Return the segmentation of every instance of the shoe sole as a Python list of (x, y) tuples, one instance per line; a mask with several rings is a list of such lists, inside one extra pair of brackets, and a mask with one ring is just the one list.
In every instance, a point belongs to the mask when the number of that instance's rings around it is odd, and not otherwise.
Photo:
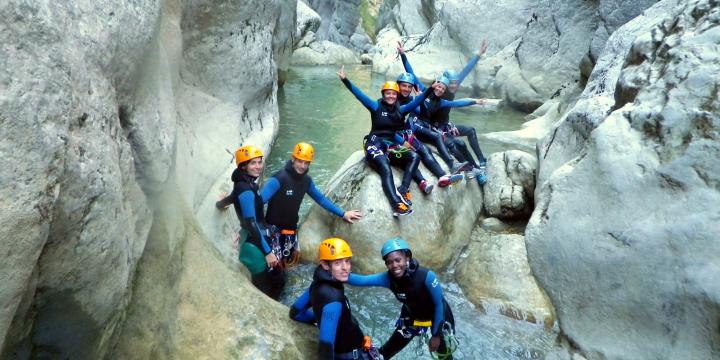
[(433, 191), (434, 187), (434, 185), (427, 185), (425, 189), (424, 191), (423, 189), (424, 194), (428, 195)]
[(413, 211), (414, 210), (410, 209), (406, 212), (401, 213), (395, 212), (393, 212), (393, 216), (396, 217), (409, 215), (413, 213)]

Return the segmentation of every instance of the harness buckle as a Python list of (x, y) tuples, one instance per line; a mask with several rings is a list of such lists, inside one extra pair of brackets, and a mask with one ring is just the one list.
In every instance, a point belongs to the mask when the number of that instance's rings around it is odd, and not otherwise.
[(353, 359), (360, 359), (360, 357), (359, 353), (357, 349), (353, 349), (352, 353)]

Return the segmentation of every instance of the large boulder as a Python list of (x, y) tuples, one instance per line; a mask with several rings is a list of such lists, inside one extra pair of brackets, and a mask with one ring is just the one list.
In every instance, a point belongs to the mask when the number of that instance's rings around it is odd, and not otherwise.
[(503, 219), (528, 218), (532, 212), (534, 205), (533, 200), (535, 185), (535, 173), (537, 165), (537, 160), (533, 155), (517, 150), (512, 150), (504, 152), (491, 154), (488, 160), (487, 174), (488, 180), (484, 187), (485, 197), (485, 210), (487, 215)]
[[(226, 182), (231, 170), (225, 151), (248, 141), (267, 148), (277, 128), (276, 90), (280, 71), (289, 63), (296, 2), (288, 0), (270, 3), (255, 1), (218, 5), (203, 1), (129, 2), (58, 2), (42, 5), (24, 1), (4, 2), (0, 7), (3, 22), (0, 29), (4, 65), (0, 71), (0, 147), (3, 151), (0, 194), (5, 204), (0, 219), (0, 252), (6, 255), (0, 267), (3, 284), (0, 293), (0, 357), (104, 358), (118, 345), (119, 334), (140, 318), (151, 329), (169, 329), (179, 313), (192, 313), (221, 291), (216, 284), (195, 288), (217, 274), (201, 271), (200, 267), (225, 265), (217, 256), (205, 256), (212, 266), (186, 257), (187, 236), (157, 236), (158, 226), (167, 223), (173, 233), (187, 223), (202, 223), (205, 243), (189, 249), (212, 255), (207, 237), (225, 233), (219, 220), (210, 221), (201, 214), (213, 214), (212, 188)], [(123, 340), (129, 350), (138, 345), (131, 357), (179, 358), (184, 348), (170, 345), (174, 337), (210, 347), (236, 348), (238, 344), (226, 344), (226, 336), (207, 337), (200, 331), (185, 331), (185, 335), (158, 336), (150, 347)], [(159, 290), (175, 282), (194, 294), (191, 301), (175, 301), (173, 293), (153, 292), (154, 287), (141, 285), (145, 273), (153, 275)], [(163, 315), (143, 311), (147, 296), (163, 304)], [(245, 348), (261, 347), (264, 340), (235, 333)], [(290, 339), (274, 343), (292, 357), (298, 352)], [(249, 281), (239, 273), (230, 271), (222, 275), (249, 288)], [(234, 312), (251, 314), (267, 305), (260, 301)], [(156, 198), (176, 197), (178, 201), (163, 203), (172, 209), (155, 207)], [(152, 258), (170, 255), (174, 262), (153, 266)], [(268, 317), (282, 318), (286, 310), (269, 307)], [(228, 287), (229, 294), (242, 299), (243, 288)], [(219, 315), (221, 308), (201, 313)], [(155, 348), (174, 349), (155, 354)]]
[(455, 277), (458, 283), (469, 300), (485, 312), (497, 312), (510, 317), (535, 323), (542, 324), (547, 328), (552, 328), (554, 321), (553, 307), (547, 296), (538, 285), (528, 263), (524, 236), (516, 234), (505, 234), (486, 231), (479, 226), (472, 233), (472, 240), (456, 268)]
[[(613, 33), (593, 72), (584, 100), (575, 105), (573, 112), (556, 131), (540, 158), (543, 181), (536, 197), (537, 206), (526, 231), (527, 250), (534, 274), (554, 304), (562, 331), (575, 349), (589, 359), (669, 359), (676, 358), (709, 359), (717, 357), (720, 338), (718, 312), (720, 301), (718, 254), (720, 185), (720, 59), (717, 55), (720, 36), (720, 3), (715, 0), (663, 1)], [(597, 124), (579, 114), (600, 114), (597, 104), (609, 104), (606, 115), (595, 117)], [(588, 95), (594, 91), (601, 100)]]
[(308, 45), (297, 48), (293, 53), (291, 63), (294, 65), (324, 65), (347, 64), (356, 64), (360, 63), (359, 57), (351, 50), (341, 45), (325, 40), (319, 41), (314, 39), (311, 33), (303, 39), (303, 45)]
[[(316, 262), (317, 249), (320, 242), (329, 237), (339, 237), (349, 241), (354, 254), (353, 261), (354, 268), (361, 272), (383, 271), (385, 268), (379, 254), (380, 248), (385, 241), (396, 236), (400, 236), (407, 240), (414, 251), (420, 254), (431, 254), (431, 256), (423, 256), (425, 266), (437, 269), (446, 267), (452, 259), (468, 241), (474, 224), (482, 209), (482, 191), (475, 181), (459, 183), (447, 188), (437, 188), (426, 197), (414, 184), (411, 189), (414, 213), (394, 219), (390, 206), (381, 189), (379, 175), (367, 165), (362, 152), (358, 151), (351, 155), (329, 183), (327, 192), (330, 199), (345, 209), (360, 209), (365, 217), (356, 224), (351, 225), (328, 213), (317, 205), (313, 204), (308, 215), (301, 225), (299, 236), (303, 258), (307, 261)], [(393, 176), (398, 182), (403, 172), (394, 169)], [(424, 174), (430, 174), (425, 168), (420, 167)]]
[[(347, 47), (352, 48), (357, 51), (364, 50), (368, 50), (362, 45), (370, 44), (370, 40), (362, 28), (360, 13), (361, 0), (305, 0), (310, 7), (319, 14), (322, 20), (320, 26), (316, 32), (316, 38), (321, 41), (326, 40)], [(354, 35), (359, 36), (364, 38), (364, 40), (352, 39)], [(359, 45), (363, 47), (356, 47)]]

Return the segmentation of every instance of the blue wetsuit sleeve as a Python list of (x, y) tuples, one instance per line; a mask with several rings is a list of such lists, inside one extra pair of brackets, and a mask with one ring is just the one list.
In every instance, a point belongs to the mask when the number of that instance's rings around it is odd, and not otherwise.
[(470, 73), (477, 63), (480, 58), (477, 54), (473, 56), (469, 62), (461, 72), (459, 75), (458, 86), (463, 81), (466, 76)]
[(378, 273), (369, 275), (363, 275), (352, 273), (349, 276), (347, 284), (354, 286), (359, 286), (368, 287), (373, 286), (389, 288), (390, 284), (388, 274), (387, 272)]
[(378, 102), (370, 98), (359, 89), (347, 79), (342, 79), (343, 84), (348, 88), (351, 92), (368, 110), (375, 111), (378, 109)]
[(414, 110), (419, 113), (419, 105), (423, 102), (433, 89), (430, 87), (425, 90), (426, 91), (421, 92), (418, 96), (414, 97), (412, 101), (404, 105), (400, 106), (400, 110), (401, 114), (406, 114)]
[(290, 316), (293, 320), (305, 323), (312, 324), (315, 322), (315, 318), (314, 313), (311, 306), (310, 299), (309, 287), (301, 296), (297, 298), (291, 306), (290, 311)]
[(477, 104), (476, 103), (474, 99), (465, 98), (463, 99), (459, 99), (450, 101), (450, 100), (441, 99), (440, 107), (444, 108), (451, 107), (449, 108), (458, 107), (464, 107), (469, 106)]
[(420, 82), (418, 81), (413, 69), (412, 68), (406, 55), (404, 54), (400, 54), (404, 68), (406, 72), (412, 74), (415, 78), (416, 79), (415, 84), (420, 90), (420, 91), (424, 91), (426, 89), (424, 85)]
[(342, 218), (344, 214), (344, 211), (331, 201), (324, 196), (315, 185), (311, 178), (307, 194), (308, 193), (313, 200), (326, 210)]
[(441, 326), (444, 320), (444, 307), (442, 290), (439, 281), (436, 277), (435, 273), (429, 270), (425, 281), (425, 285), (429, 292), (431, 296), (433, 302), (435, 306), (434, 317), (433, 317), (431, 333), (434, 335), (438, 335), (441, 329)]
[(261, 197), (264, 204), (268, 202), (275, 194), (280, 188), (280, 184), (276, 177), (270, 177), (263, 187), (261, 191)]
[[(320, 332), (319, 336), (320, 344), (320, 359), (333, 358), (334, 350), (334, 345), (336, 336), (337, 328), (342, 311), (342, 307), (341, 303), (336, 301), (326, 304), (322, 309), (322, 314), (319, 321), (320, 327)], [(325, 347), (328, 351), (323, 351)]]
[(255, 195), (250, 191), (243, 191), (238, 197), (240, 205), (242, 217), (249, 220), (252, 225), (253, 229), (245, 229), (260, 238), (262, 249), (260, 249), (265, 255), (269, 254), (271, 250), (264, 235), (262, 230), (256, 220), (255, 207)]

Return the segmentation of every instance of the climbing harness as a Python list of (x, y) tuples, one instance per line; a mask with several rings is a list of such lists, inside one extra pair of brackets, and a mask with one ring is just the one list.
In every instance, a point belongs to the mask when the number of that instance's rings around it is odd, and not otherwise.
[(369, 336), (364, 336), (363, 343), (363, 349), (368, 355), (372, 360), (383, 360), (383, 356), (381, 355), (379, 351), (372, 343), (371, 337)]
[(280, 261), (279, 267), (289, 269), (295, 266), (299, 263), (300, 256), (299, 252), (297, 234), (295, 230), (280, 229), (272, 224), (269, 229), (271, 234), (270, 239), (270, 246), (272, 251)]
[[(432, 336), (431, 332), (432, 322), (428, 321), (413, 320), (412, 324), (408, 325), (410, 318), (399, 318), (396, 324), (398, 333), (408, 340), (416, 336), (418, 338), (415, 349), (415, 354), (419, 357), (423, 355), (425, 346), (430, 340)], [(443, 322), (442, 329), (443, 339), (445, 346), (445, 352), (438, 352), (430, 353), (431, 357), (436, 360), (445, 360), (449, 359), (459, 346), (459, 342), (455, 335), (451, 324), (447, 322)]]
[(397, 146), (389, 147), (388, 149), (388, 153), (393, 154), (397, 159), (402, 158), (404, 154), (411, 150), (408, 150), (410, 149), (400, 146), (395, 145)]

